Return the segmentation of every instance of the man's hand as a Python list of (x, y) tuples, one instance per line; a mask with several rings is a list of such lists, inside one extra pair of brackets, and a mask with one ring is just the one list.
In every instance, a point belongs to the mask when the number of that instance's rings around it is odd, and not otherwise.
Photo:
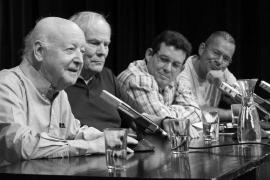
[[(134, 138), (130, 136), (127, 136), (127, 144), (131, 144), (135, 145), (138, 144), (138, 141)], [(127, 152), (129, 153), (133, 153), (135, 152), (131, 149), (127, 147)]]
[[(92, 139), (87, 141), (88, 143), (88, 150), (91, 150), (88, 152), (97, 153), (103, 153), (101, 154), (105, 153), (105, 144), (104, 133), (103, 133), (98, 136), (96, 136), (96, 139), (93, 139), (92, 137), (94, 136), (91, 136), (91, 138)], [(131, 137), (127, 136), (127, 144), (137, 144), (138, 142), (137, 140)], [(127, 147), (127, 151), (128, 153), (132, 153), (135, 152), (131, 149)], [(118, 141), (118, 139), (116, 138), (120, 138), (116, 136), (115, 139), (115, 141)]]
[(91, 140), (93, 140), (103, 135), (103, 132), (102, 132), (97, 129), (93, 127), (84, 126), (80, 128), (79, 132), (76, 137), (75, 139)]
[[(163, 122), (163, 127), (166, 132), (169, 133), (169, 121), (176, 121), (174, 120), (180, 121), (184, 121), (180, 119), (176, 119), (166, 118), (168, 119), (164, 119)], [(189, 132), (189, 136), (192, 138), (199, 138), (200, 136), (197, 130), (190, 124)]]
[(150, 119), (158, 125), (160, 126), (160, 123), (164, 118), (154, 115), (151, 115), (146, 113), (142, 113), (142, 115)]
[(215, 84), (220, 82), (224, 82), (225, 80), (225, 76), (223, 71), (221, 70), (210, 70), (207, 75), (206, 78), (211, 84)]
[(199, 138), (200, 136), (200, 135), (196, 128), (191, 125), (190, 126), (189, 133), (191, 138), (196, 139), (194, 138)]

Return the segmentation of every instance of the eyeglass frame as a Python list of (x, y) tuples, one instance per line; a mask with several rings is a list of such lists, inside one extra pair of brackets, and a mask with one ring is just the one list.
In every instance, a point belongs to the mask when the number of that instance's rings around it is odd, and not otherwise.
[(209, 48), (209, 47), (206, 43), (205, 45), (205, 49), (209, 50), (210, 53), (214, 56), (215, 56), (215, 59), (219, 59), (222, 55), (222, 63), (227, 66), (229, 66), (232, 62), (232, 58), (225, 54), (219, 50), (217, 49)]
[[(168, 56), (161, 54), (158, 53), (160, 52), (157, 52), (153, 55), (157, 55), (156, 56), (160, 62), (167, 65), (168, 63), (172, 62), (172, 68), (176, 68), (173, 70), (176, 71), (180, 70), (181, 73), (184, 69), (185, 67), (185, 65), (186, 57), (183, 63), (178, 62), (176, 63), (180, 65), (176, 65), (179, 67), (176, 67), (173, 65), (175, 61), (173, 63), (172, 61)], [(163, 56), (165, 57), (162, 57)]]

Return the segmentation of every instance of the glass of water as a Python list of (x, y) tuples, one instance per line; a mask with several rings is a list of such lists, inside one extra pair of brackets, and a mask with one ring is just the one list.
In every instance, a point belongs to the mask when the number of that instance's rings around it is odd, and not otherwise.
[(203, 136), (205, 141), (218, 141), (219, 139), (219, 117), (217, 112), (215, 111), (213, 112), (203, 112), (202, 118), (203, 124)]
[(170, 119), (169, 123), (168, 121), (169, 132), (170, 142), (172, 153), (187, 153), (189, 150), (189, 136), (190, 120), (188, 119)]
[(124, 170), (126, 169), (127, 149), (127, 129), (121, 128), (106, 128), (104, 131), (105, 140), (105, 144), (106, 162), (108, 170), (114, 170), (112, 171), (119, 170)]
[(241, 109), (241, 104), (231, 104), (231, 109), (232, 115), (231, 113), (232, 117), (232, 122), (233, 126), (237, 126), (240, 113)]

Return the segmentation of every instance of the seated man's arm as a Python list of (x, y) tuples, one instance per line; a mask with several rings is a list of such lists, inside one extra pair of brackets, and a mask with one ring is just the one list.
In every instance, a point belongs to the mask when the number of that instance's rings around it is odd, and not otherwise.
[(125, 81), (121, 83), (121, 88), (127, 92), (131, 97), (141, 105), (143, 112), (163, 118), (167, 117), (183, 119), (181, 118), (189, 118), (192, 122), (196, 122), (200, 121), (201, 113), (199, 108), (196, 104), (190, 102), (188, 97), (185, 95), (186, 99), (181, 100), (181, 98), (179, 95), (177, 98), (174, 105), (169, 104), (165, 104), (164, 100), (162, 96), (159, 92), (157, 83), (149, 76), (141, 76), (137, 77), (130, 75)]
[[(209, 111), (217, 111), (221, 120), (226, 121), (231, 121), (231, 114), (230, 105), (234, 103), (238, 103), (240, 102), (236, 102), (233, 98), (226, 94), (227, 93), (222, 92), (222, 95), (221, 100), (219, 103), (219, 107), (200, 107), (203, 109)], [(207, 77), (209, 82), (218, 84), (220, 82), (225, 82), (234, 88), (238, 91), (240, 90), (236, 79), (232, 73), (226, 68), (224, 71), (218, 70), (213, 70), (208, 73)], [(226, 103), (226, 107), (224, 108), (222, 107), (222, 103)]]
[(231, 121), (232, 119), (231, 114), (231, 110), (229, 109), (225, 109), (212, 107), (206, 106), (202, 106), (200, 107), (202, 111), (212, 112), (214, 111), (218, 112), (219, 117), (221, 121)]
[(177, 87), (174, 103), (173, 107), (174, 106), (179, 107), (180, 104), (181, 106), (186, 108), (184, 109), (191, 114), (188, 115), (183, 117), (190, 119), (191, 123), (193, 123), (200, 122), (201, 120), (202, 112), (199, 106), (196, 101), (194, 96), (192, 93), (192, 92), (185, 83), (179, 82), (177, 83)]
[[(34, 102), (25, 102), (25, 93), (23, 98), (24, 89), (17, 86), (4, 83), (0, 83), (0, 102), (1, 100), (0, 109), (0, 152), (2, 157), (6, 160), (12, 162), (22, 159), (50, 158), (57, 157), (72, 156), (79, 155), (83, 153), (90, 153), (101, 152), (104, 148), (104, 139), (98, 138), (92, 141), (73, 140), (78, 132), (80, 124), (78, 120), (74, 119), (72, 113), (66, 115), (69, 120), (67, 120), (66, 129), (63, 130), (63, 137), (61, 140), (57, 135), (53, 137), (46, 132), (50, 131), (42, 123), (48, 124), (49, 122), (40, 121), (36, 119), (30, 123), (29, 122), (27, 111), (28, 105)], [(58, 132), (62, 130), (59, 128)], [(62, 108), (65, 108), (64, 104)]]
[(141, 106), (136, 100), (132, 99), (132, 97), (122, 88), (121, 88), (119, 83), (117, 79), (115, 79), (116, 91), (117, 92), (116, 95), (118, 98), (122, 100), (129, 105), (134, 109), (140, 113), (143, 113), (143, 108)]

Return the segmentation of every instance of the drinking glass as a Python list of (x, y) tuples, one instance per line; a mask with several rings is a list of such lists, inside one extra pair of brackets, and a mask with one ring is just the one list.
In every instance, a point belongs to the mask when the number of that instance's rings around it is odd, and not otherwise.
[(168, 123), (169, 128), (169, 132), (170, 142), (172, 153), (187, 153), (189, 150), (189, 136), (190, 120), (188, 119), (182, 119), (184, 120), (176, 119), (171, 119)]
[(105, 140), (105, 144), (106, 162), (108, 170), (122, 170), (126, 169), (127, 149), (127, 129), (123, 128), (106, 128), (104, 131)]
[(213, 112), (203, 112), (202, 118), (203, 124), (203, 136), (205, 141), (218, 141), (219, 137), (219, 117), (217, 112), (215, 111)]

